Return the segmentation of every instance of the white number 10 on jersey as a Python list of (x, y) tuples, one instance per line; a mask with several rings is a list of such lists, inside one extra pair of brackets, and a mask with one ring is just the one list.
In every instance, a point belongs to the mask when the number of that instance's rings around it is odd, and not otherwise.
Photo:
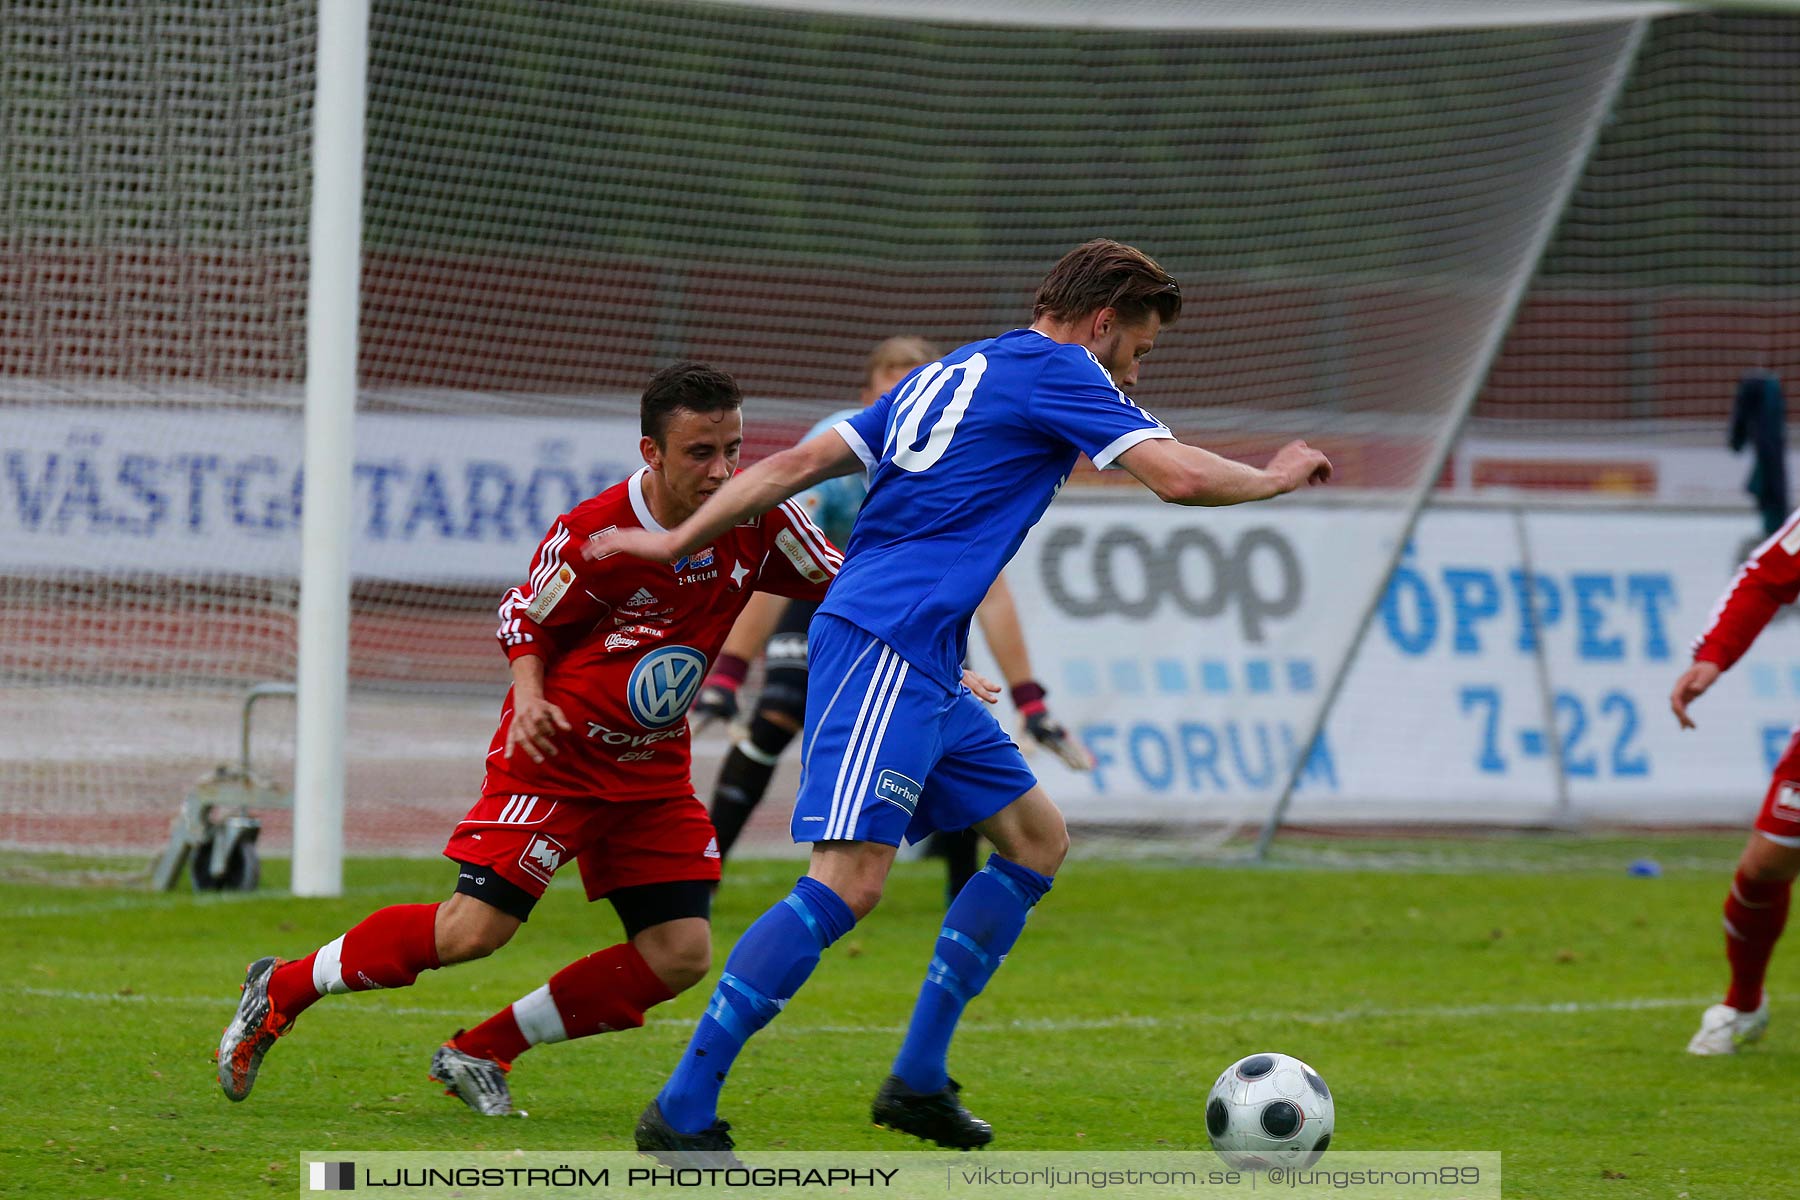
[[(937, 362), (925, 369), (895, 401), (888, 446), (893, 464), (915, 473), (926, 471), (942, 458), (986, 368), (988, 362), (982, 354), (978, 353), (948, 368)], [(948, 404), (940, 413), (920, 447), (921, 423), (944, 388), (960, 374), (959, 380)]]

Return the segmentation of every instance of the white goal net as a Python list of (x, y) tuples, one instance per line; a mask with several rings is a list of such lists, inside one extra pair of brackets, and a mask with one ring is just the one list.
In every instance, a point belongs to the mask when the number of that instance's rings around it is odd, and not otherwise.
[[(1034, 595), (1030, 638), (1132, 638), (1147, 618), (1168, 650), (1128, 672), (1096, 659), (1094, 687), (1051, 677), (1052, 704), (1073, 723), (1152, 721), (1179, 674), (1220, 747), (1227, 713), (1251, 719), (1266, 692), (1321, 697), (1417, 498), (1435, 479), (1629, 70), (1655, 4), (979, 4), (953, 24), (919, 4), (512, 3), (375, 3), (370, 38), (353, 588), (348, 836), (351, 852), (431, 853), (473, 797), (506, 674), (488, 616), (554, 515), (636, 465), (635, 395), (655, 367), (688, 356), (729, 368), (745, 386), (752, 454), (778, 447), (854, 394), (863, 353), (890, 333), (919, 333), (948, 346), (1025, 322), (1036, 280), (1071, 245), (1105, 235), (1143, 246), (1181, 279), (1187, 308), (1147, 365), (1138, 399), (1188, 438), (1253, 459), (1300, 435), (1334, 455), (1343, 493), (1387, 522), (1357, 526), (1368, 550), (1332, 587), (1343, 602), (1270, 655), (1260, 628), (1199, 577), (1222, 562), (1259, 589), (1255, 513), (1213, 525), (1215, 563), (1177, 515), (1135, 530), (1115, 573), (1104, 518), (1076, 516), (1068, 580), (1048, 581), (1039, 543), (1014, 585)], [(293, 678), (314, 12), (308, 3), (0, 0), (0, 775), (0, 846), (152, 847), (188, 784), (236, 752), (239, 698), (253, 681)], [(1303, 720), (1241, 733), (1270, 766), (1224, 795), (1173, 759), (1167, 794), (1119, 795), (1066, 780), (1076, 820), (1122, 814), (1160, 836), (1260, 816), (1280, 790)], [(269, 706), (256, 733), (265, 768), (289, 770), (288, 714)], [(1328, 508), (1305, 509), (1283, 536), (1328, 541), (1346, 536)]]

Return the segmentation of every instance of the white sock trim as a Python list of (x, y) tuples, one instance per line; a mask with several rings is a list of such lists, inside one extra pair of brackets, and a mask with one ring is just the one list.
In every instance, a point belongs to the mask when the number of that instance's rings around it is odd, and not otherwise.
[(341, 956), (344, 936), (340, 934), (338, 938), (319, 949), (314, 960), (312, 979), (315, 991), (321, 995), (334, 993), (341, 994), (352, 990), (342, 979)]
[(561, 1015), (550, 992), (549, 984), (545, 984), (524, 997), (514, 1002), (512, 1006), (513, 1015), (521, 1033), (531, 1045), (567, 1041), (568, 1037)]

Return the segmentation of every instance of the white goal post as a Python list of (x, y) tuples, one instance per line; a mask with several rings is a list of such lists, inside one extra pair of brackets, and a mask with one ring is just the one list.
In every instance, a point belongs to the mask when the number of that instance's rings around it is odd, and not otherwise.
[(364, 122), (367, 87), (369, 0), (320, 0), (312, 165), (305, 396), (305, 474), (297, 641), (293, 891), (302, 896), (334, 896), (342, 894), (350, 620), (350, 561), (361, 274)]

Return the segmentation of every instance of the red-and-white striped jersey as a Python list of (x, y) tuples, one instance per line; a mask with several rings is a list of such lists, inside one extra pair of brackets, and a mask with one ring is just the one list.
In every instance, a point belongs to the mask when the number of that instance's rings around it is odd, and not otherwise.
[(705, 549), (669, 565), (616, 554), (592, 563), (579, 552), (584, 541), (610, 529), (641, 527), (660, 530), (641, 491), (646, 468), (560, 517), (538, 547), (526, 582), (510, 590), (500, 605), (498, 637), (509, 659), (535, 654), (546, 660), (545, 698), (559, 706), (574, 728), (556, 736), (558, 753), (537, 764), (521, 751), (504, 758), (505, 738), (514, 707), (510, 690), (487, 759), (483, 791), (615, 801), (665, 798), (693, 793), (686, 710), (741, 610), (755, 590), (817, 602), (837, 573), (842, 555), (791, 500), (761, 517), (741, 523)]
[(1736, 663), (1780, 608), (1800, 598), (1800, 511), (1793, 513), (1779, 530), (1752, 552), (1714, 608), (1704, 631), (1694, 643), (1693, 660), (1712, 662), (1724, 670)]

